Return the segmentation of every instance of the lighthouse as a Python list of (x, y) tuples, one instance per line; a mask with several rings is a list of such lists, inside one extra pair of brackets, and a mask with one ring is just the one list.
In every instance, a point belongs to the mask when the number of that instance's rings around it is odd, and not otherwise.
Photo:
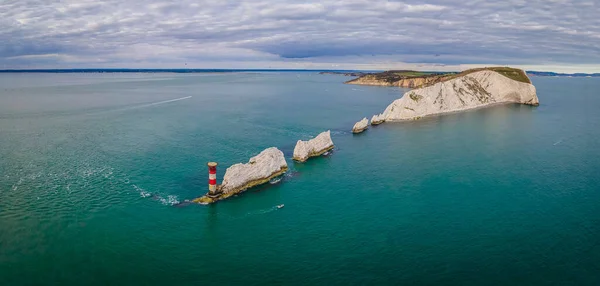
[(209, 191), (208, 196), (213, 196), (217, 195), (217, 187), (216, 172), (216, 168), (218, 164), (215, 162), (210, 162), (206, 165), (208, 165), (209, 171)]

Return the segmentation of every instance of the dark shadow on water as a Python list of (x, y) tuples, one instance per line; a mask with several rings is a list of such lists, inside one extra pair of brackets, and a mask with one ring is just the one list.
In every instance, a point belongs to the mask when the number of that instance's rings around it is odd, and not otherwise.
[(183, 201), (182, 201), (176, 204), (173, 204), (172, 207), (179, 208), (185, 207), (189, 206), (193, 204), (193, 202), (189, 200), (185, 200)]
[[(293, 162), (294, 169), (298, 170), (303, 168), (303, 166), (308, 166), (313, 165), (318, 162), (322, 160), (329, 160), (333, 156), (340, 150), (338, 147), (333, 147), (335, 148), (319, 156), (313, 157), (311, 157), (304, 162), (300, 162), (294, 161)], [(296, 171), (296, 173), (300, 174), (300, 171)]]
[(287, 144), (281, 147), (280, 148), (280, 149), (284, 154), (285, 157), (288, 158), (293, 156), (293, 151), (295, 147), (296, 143), (296, 142), (288, 144)]
[(332, 137), (344, 136), (350, 134), (352, 134), (350, 130), (345, 128), (333, 128), (335, 129), (330, 129)]
[[(271, 189), (279, 188), (281, 185), (290, 180), (296, 177), (300, 176), (300, 172), (291, 169), (282, 175), (271, 180), (271, 182), (266, 183), (251, 188), (235, 196), (236, 197), (240, 196), (246, 193), (256, 193), (265, 191)], [(276, 179), (279, 179), (279, 181), (275, 182)]]
[[(206, 169), (206, 172), (198, 171), (195, 172), (190, 175), (184, 177), (179, 183), (184, 193), (179, 194), (180, 198), (190, 200), (201, 196), (205, 194), (208, 190), (208, 169)], [(217, 177), (222, 176), (222, 174), (219, 174), (219, 170), (217, 170)]]
[(352, 133), (353, 137), (365, 136), (365, 135), (369, 130), (371, 128), (367, 128), (367, 129), (359, 133)]
[[(528, 111), (532, 112), (539, 107), (515, 103), (504, 103), (491, 106), (487, 106), (454, 112), (431, 115), (423, 117), (417, 120), (411, 120), (388, 122), (375, 126), (375, 128), (384, 128), (397, 127), (401, 126), (411, 128), (421, 128), (430, 125), (436, 125), (443, 122), (455, 122), (466, 118), (486, 116), (492, 116), (504, 113), (510, 110)], [(510, 116), (510, 113), (506, 114)]]

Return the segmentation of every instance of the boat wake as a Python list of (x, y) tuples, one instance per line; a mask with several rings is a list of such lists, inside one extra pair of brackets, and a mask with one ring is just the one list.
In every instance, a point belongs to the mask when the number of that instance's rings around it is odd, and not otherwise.
[(189, 96), (185, 97), (174, 99), (162, 101), (146, 104), (141, 105), (139, 106), (134, 107), (136, 108), (140, 108), (145, 107), (158, 105), (173, 102), (188, 99), (192, 97), (193, 96)]
[(282, 177), (277, 177), (272, 179), (268, 182), (273, 185), (279, 183), (282, 179)]
[(155, 102), (125, 107), (113, 109), (101, 111), (88, 113), (85, 115), (91, 116), (104, 114), (109, 113), (126, 111), (138, 109), (155, 106), (178, 101), (185, 100), (193, 97), (191, 96), (187, 96), (185, 97)]
[(336, 130), (332, 130), (331, 133), (331, 135), (344, 135), (352, 133), (350, 131)]
[(246, 216), (261, 215), (270, 213), (280, 209), (280, 207), (278, 207), (282, 205), (278, 205), (265, 209), (258, 210), (256, 211), (248, 212), (244, 217)]
[(283, 176), (284, 181), (286, 181), (295, 177), (297, 177), (301, 174), (299, 172), (294, 170), (289, 170), (291, 171), (286, 172)]
[(156, 102), (138, 105), (124, 108), (113, 110), (116, 111), (121, 111), (137, 109), (154, 106), (169, 103), (184, 100), (191, 98), (193, 96), (187, 96), (185, 97), (184, 97), (173, 99)]
[(181, 203), (179, 199), (178, 196), (174, 195), (161, 195), (156, 193), (152, 193), (134, 184), (132, 184), (135, 190), (139, 192), (141, 198), (150, 198), (159, 202), (164, 205), (171, 206), (182, 204)]

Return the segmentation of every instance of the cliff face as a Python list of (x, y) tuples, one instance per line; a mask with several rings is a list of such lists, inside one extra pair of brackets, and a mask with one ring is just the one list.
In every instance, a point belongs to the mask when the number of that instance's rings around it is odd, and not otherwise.
[(233, 165), (226, 170), (220, 190), (221, 192), (226, 193), (238, 192), (259, 184), (257, 181), (267, 181), (273, 177), (279, 175), (287, 170), (287, 164), (283, 152), (274, 147), (266, 149), (256, 156), (251, 158), (248, 163), (244, 164), (240, 163)]
[(437, 74), (425, 73), (410, 71), (388, 71), (380, 73), (363, 75), (355, 79), (345, 82), (348, 84), (366, 85), (387, 86), (394, 86), (406, 88), (417, 88), (421, 86), (438, 82), (444, 79), (448, 74)]
[[(385, 121), (410, 120), (430, 115), (465, 110), (500, 103), (519, 103), (533, 105), (539, 105), (535, 87), (530, 83), (528, 78), (524, 78), (519, 81), (508, 77), (493, 70), (483, 70), (454, 76), (450, 79), (431, 85), (406, 92), (403, 97), (395, 101), (386, 108), (383, 114)], [(509, 71), (516, 75), (523, 71), (513, 69)]]
[(293, 153), (293, 159), (300, 162), (305, 162), (308, 158), (318, 156), (334, 148), (334, 145), (331, 139), (330, 130), (323, 132), (316, 137), (308, 141), (298, 140)]

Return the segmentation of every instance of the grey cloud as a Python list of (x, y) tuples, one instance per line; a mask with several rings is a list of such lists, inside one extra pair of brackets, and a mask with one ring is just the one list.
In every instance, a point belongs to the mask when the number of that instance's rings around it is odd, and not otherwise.
[(318, 62), (323, 58), (351, 56), (386, 56), (402, 62), (442, 64), (475, 63), (536, 64), (551, 62), (566, 64), (588, 63), (600, 63), (600, 5), (592, 0), (549, 1), (545, 0), (516, 0), (494, 1), (472, 0), (424, 0), (386, 1), (379, 0), (267, 1), (196, 1), (188, 0), (175, 2), (158, 0), (128, 1), (113, 0), (97, 1), (86, 0), (78, 1), (9, 0), (0, 3), (0, 66), (16, 67), (33, 64), (45, 55), (59, 55), (54, 59), (58, 65), (73, 61), (79, 64), (120, 63), (124, 66), (141, 61), (156, 63), (179, 61), (246, 61), (299, 59)]

